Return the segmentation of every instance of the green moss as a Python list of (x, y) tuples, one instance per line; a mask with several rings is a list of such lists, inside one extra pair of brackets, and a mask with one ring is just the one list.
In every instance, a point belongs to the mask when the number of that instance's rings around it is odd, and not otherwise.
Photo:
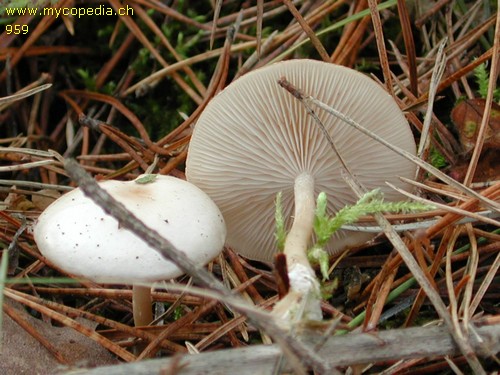
[(430, 153), (430, 161), (431, 165), (439, 169), (440, 169), (444, 167), (448, 164), (445, 158), (436, 148), (432, 147), (431, 146)]
[[(478, 65), (474, 70), (474, 74), (476, 82), (478, 86), (477, 92), (482, 98), (486, 98), (488, 90), (489, 84), (489, 74), (486, 68), (486, 64), (484, 63)], [(495, 102), (500, 102), (500, 88), (496, 87), (493, 93), (493, 97)]]

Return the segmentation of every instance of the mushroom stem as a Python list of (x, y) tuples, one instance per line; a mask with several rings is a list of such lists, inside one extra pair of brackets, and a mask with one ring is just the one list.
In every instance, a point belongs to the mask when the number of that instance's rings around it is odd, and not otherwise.
[(151, 288), (148, 286), (143, 286), (134, 284), (132, 290), (133, 290), (132, 297), (133, 310), (134, 326), (146, 326), (150, 324), (153, 320), (152, 309)]
[(295, 200), (294, 219), (291, 229), (286, 238), (284, 250), (289, 268), (296, 264), (301, 264), (310, 268), (306, 253), (311, 237), (313, 227), (315, 206), (314, 193), (314, 179), (310, 174), (304, 173), (295, 178), (294, 193)]
[(316, 275), (307, 258), (307, 250), (312, 234), (315, 208), (314, 191), (314, 178), (309, 174), (304, 173), (298, 176), (295, 180), (294, 190), (295, 198), (294, 221), (286, 239), (284, 251), (287, 261), (287, 269), (290, 285), (289, 293), (274, 306), (274, 313), (281, 319), (282, 326), (287, 326), (292, 322), (302, 319), (313, 320), (322, 320), (320, 301), (320, 288)]

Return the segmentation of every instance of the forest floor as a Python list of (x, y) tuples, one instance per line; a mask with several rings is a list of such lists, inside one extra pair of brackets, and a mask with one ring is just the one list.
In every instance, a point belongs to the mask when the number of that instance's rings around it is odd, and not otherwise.
[[(496, 88), (499, 70), (500, 20), (495, 1), (395, 1), (353, 0), (163, 1), (151, 0), (21, 1), (0, 2), (0, 225), (1, 262), (0, 273), (1, 334), (0, 370), (1, 374), (50, 374), (155, 358), (172, 358), (162, 373), (202, 373), (202, 368), (190, 371), (180, 354), (213, 353), (223, 349), (261, 348), (261, 344), (278, 343), (294, 373), (346, 373), (491, 373), (499, 368), (500, 284), (498, 273), (500, 262), (499, 200), (500, 196), (500, 89)], [(341, 351), (312, 339), (314, 351), (297, 328), (280, 341), (274, 326), (266, 328), (257, 311), (269, 310), (279, 297), (284, 275), (274, 271), (272, 264), (248, 260), (229, 247), (208, 265), (208, 270), (230, 290), (237, 290), (249, 306), (232, 305), (230, 297), (191, 291), (192, 277), (183, 275), (171, 283), (157, 283), (152, 294), (157, 322), (151, 327), (133, 327), (131, 287), (96, 283), (65, 272), (40, 254), (30, 229), (44, 209), (56, 199), (77, 186), (65, 162), (73, 157), (96, 180), (131, 180), (146, 172), (185, 178), (185, 164), (193, 128), (212, 97), (242, 75), (279, 61), (307, 58), (342, 65), (360, 71), (389, 93), (406, 116), (416, 143), (420, 172), (408, 185), (415, 195), (411, 198), (434, 206), (423, 212), (384, 214), (393, 225), (410, 224), (409, 230), (398, 232), (392, 244), (381, 228), (375, 239), (329, 258), (329, 280), (320, 282), (326, 291), (321, 305), (325, 321), (319, 327), (307, 326), (305, 331), (330, 332), (325, 342), (343, 332), (346, 347), (360, 339), (363, 331), (375, 336), (387, 331), (387, 342), (396, 345), (390, 356), (379, 354), (368, 344), (357, 344), (349, 360), (343, 359)], [(253, 352), (241, 352), (241, 362), (233, 361), (232, 372), (274, 373), (279, 357), (247, 364)], [(405, 342), (397, 333), (410, 327), (417, 330), (414, 342)], [(379, 226), (373, 215), (361, 216), (358, 225)], [(211, 370), (227, 364), (225, 356), (218, 356)], [(434, 346), (417, 332), (433, 334)], [(186, 286), (186, 291), (170, 289), (169, 285)], [(405, 354), (409, 345), (414, 345), (413, 355)], [(425, 331), (441, 325), (445, 330)]]

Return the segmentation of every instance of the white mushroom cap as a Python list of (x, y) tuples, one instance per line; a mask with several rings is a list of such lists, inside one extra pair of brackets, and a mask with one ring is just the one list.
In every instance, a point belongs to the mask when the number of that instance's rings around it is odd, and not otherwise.
[[(183, 273), (175, 264), (162, 258), (158, 252), (148, 246), (139, 238), (126, 229), (120, 227), (117, 221), (106, 213), (78, 188), (64, 195), (48, 207), (39, 217), (34, 229), (35, 240), (42, 254), (53, 263), (69, 273), (87, 278), (99, 282), (118, 282), (128, 284), (139, 282), (149, 282), (173, 278)], [(219, 210), (212, 200), (202, 191), (191, 183), (173, 177), (157, 176), (152, 182), (147, 183), (112, 181), (100, 182), (101, 186), (149, 227), (155, 230), (191, 259), (198, 264), (206, 264), (221, 252), (224, 244), (226, 232), (225, 223)]]
[[(328, 210), (333, 213), (348, 204), (353, 204), (357, 199), (341, 177), (340, 163), (318, 126), (301, 103), (276, 82), (284, 76), (298, 88), (335, 108), (391, 143), (415, 154), (415, 144), (409, 125), (400, 109), (391, 96), (367, 76), (345, 67), (312, 60), (292, 60), (271, 65), (249, 73), (232, 83), (210, 102), (198, 120), (191, 139), (186, 166), (187, 179), (205, 191), (217, 204), (224, 216), (228, 230), (227, 244), (243, 255), (251, 259), (270, 261), (276, 251), (274, 214), (276, 193), (282, 191), (284, 212), (288, 220), (287, 227), (291, 226), (294, 201), (294, 181), (300, 174), (307, 174), (313, 176), (315, 195), (324, 190), (328, 198)], [(322, 121), (350, 169), (367, 189), (381, 188), (386, 200), (403, 199), (400, 195), (385, 185), (385, 180), (405, 188), (398, 176), (412, 178), (416, 169), (413, 164), (377, 142), (323, 111), (317, 109), (316, 113)], [(331, 253), (366, 241), (372, 236), (365, 233), (339, 231), (327, 248)]]

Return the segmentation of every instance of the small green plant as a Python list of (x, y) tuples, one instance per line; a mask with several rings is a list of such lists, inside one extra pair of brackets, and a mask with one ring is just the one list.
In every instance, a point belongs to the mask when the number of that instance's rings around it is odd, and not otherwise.
[(76, 71), (80, 78), (81, 78), (86, 89), (90, 91), (95, 91), (96, 89), (96, 83), (95, 76), (91, 75), (89, 71), (86, 69), (79, 68)]
[(344, 207), (332, 217), (326, 214), (327, 198), (325, 193), (320, 193), (317, 199), (317, 205), (314, 226), (314, 232), (317, 239), (316, 243), (309, 251), (309, 259), (311, 263), (318, 262), (324, 280), (328, 279), (329, 258), (325, 248), (331, 237), (344, 225), (354, 223), (362, 216), (385, 212), (398, 213), (403, 213), (425, 211), (433, 208), (432, 206), (416, 202), (401, 201), (399, 202), (388, 202), (384, 201), (382, 193), (378, 188), (368, 192), (358, 200), (356, 204)]
[[(378, 188), (368, 192), (353, 205), (344, 207), (333, 216), (329, 216), (326, 211), (327, 207), (327, 196), (323, 191), (318, 195), (314, 223), (314, 233), (316, 238), (316, 242), (308, 252), (309, 262), (318, 264), (324, 280), (328, 280), (329, 258), (328, 254), (325, 248), (333, 235), (344, 225), (355, 223), (362, 216), (385, 212), (400, 213), (416, 212), (430, 210), (433, 206), (416, 202), (401, 201), (399, 202), (388, 202), (384, 201), (382, 193)], [(286, 233), (284, 226), (284, 221), (281, 202), (281, 194), (278, 193), (276, 201), (276, 237), (280, 250), (284, 244)]]
[(376, 64), (367, 59), (363, 58), (362, 58), (359, 63), (358, 62), (355, 66), (355, 70), (366, 73), (371, 73), (369, 72), (377, 71), (378, 68)]
[[(474, 73), (476, 80), (477, 85), (478, 83), (478, 92), (481, 98), (486, 98), (488, 90), (489, 78), (489, 74), (486, 68), (486, 64), (484, 63), (479, 65), (474, 69)], [(500, 88), (497, 87), (494, 91), (493, 96), (493, 100), (496, 102), (500, 102)]]
[(197, 33), (189, 38), (185, 38), (184, 33), (180, 32), (177, 35), (177, 44), (175, 49), (179, 55), (183, 58), (187, 58), (189, 55), (192, 49), (201, 39), (204, 34), (204, 30), (199, 30)]
[(184, 311), (184, 308), (181, 306), (177, 306), (174, 311), (173, 313), (173, 317), (174, 321), (176, 321), (180, 319), (183, 315)]
[(113, 81), (108, 81), (104, 86), (97, 90), (96, 80), (96, 76), (92, 74), (86, 69), (79, 68), (75, 70), (81, 79), (86, 89), (90, 91), (99, 91), (103, 93), (108, 95), (112, 95), (116, 88), (116, 83)]
[(439, 169), (443, 168), (444, 167), (448, 164), (445, 157), (434, 147), (431, 146), (430, 150), (430, 154), (429, 158), (431, 165)]

